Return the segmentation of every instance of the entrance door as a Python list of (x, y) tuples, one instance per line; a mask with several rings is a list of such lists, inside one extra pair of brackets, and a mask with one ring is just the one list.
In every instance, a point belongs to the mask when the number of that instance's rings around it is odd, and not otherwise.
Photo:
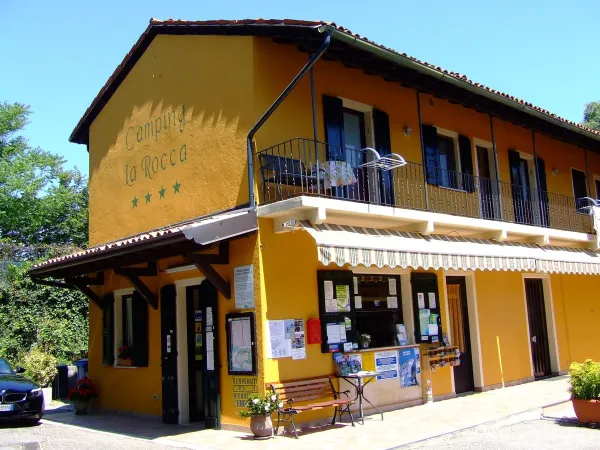
[(363, 164), (363, 154), (362, 149), (365, 148), (365, 118), (364, 113), (347, 108), (343, 108), (343, 113), (345, 152), (345, 159), (348, 169), (352, 171), (358, 182), (346, 186), (348, 199), (365, 201), (369, 201), (369, 186), (367, 186), (366, 170), (359, 170), (359, 166)]
[(466, 392), (470, 392), (474, 390), (474, 385), (472, 355), (468, 314), (468, 309), (466, 291), (466, 283), (464, 277), (447, 277), (447, 292), (450, 323), (450, 331), (451, 345), (458, 346), (461, 353), (460, 358), (460, 365), (452, 367), (454, 371), (455, 391), (457, 394)]
[(177, 360), (176, 310), (176, 290), (174, 285), (166, 285), (161, 290), (161, 335), (162, 387), (163, 423), (174, 424), (179, 423), (178, 397)]
[(525, 283), (526, 297), (532, 358), (534, 370), (534, 377), (539, 378), (551, 375), (550, 354), (545, 309), (543, 290), (543, 283), (542, 279), (536, 278), (526, 278)]
[(204, 281), (201, 285), (187, 287), (186, 292), (188, 327), (188, 364), (189, 396), (189, 409), (190, 421), (205, 421), (206, 428), (220, 428), (220, 401), (219, 370), (217, 324), (217, 292), (214, 286), (208, 281)]

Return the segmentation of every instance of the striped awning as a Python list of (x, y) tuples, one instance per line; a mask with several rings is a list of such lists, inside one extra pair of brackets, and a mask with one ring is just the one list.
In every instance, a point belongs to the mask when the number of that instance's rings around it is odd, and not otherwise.
[(309, 221), (304, 221), (300, 224), (315, 240), (317, 245), (319, 261), (325, 265), (333, 263), (339, 265), (389, 267), (434, 269), (526, 271), (533, 272), (583, 274), (600, 274), (600, 253), (590, 249), (544, 246), (529, 243), (499, 242), (491, 240), (439, 235), (424, 236), (418, 233), (331, 224), (312, 225)]

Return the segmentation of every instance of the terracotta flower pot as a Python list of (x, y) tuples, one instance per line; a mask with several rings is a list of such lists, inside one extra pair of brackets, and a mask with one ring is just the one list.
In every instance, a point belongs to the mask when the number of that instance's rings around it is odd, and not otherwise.
[(600, 400), (586, 400), (572, 399), (572, 402), (575, 413), (579, 422), (584, 423), (593, 422), (600, 423)]
[(75, 409), (75, 414), (80, 415), (87, 414), (89, 406), (89, 400), (86, 401), (82, 400), (74, 400), (73, 402)]
[(254, 436), (258, 438), (266, 438), (272, 436), (273, 432), (273, 427), (272, 422), (271, 415), (253, 415), (250, 419), (250, 428)]
[(130, 358), (118, 358), (117, 364), (119, 365), (117, 366), (124, 366), (128, 367), (132, 366), (132, 359)]

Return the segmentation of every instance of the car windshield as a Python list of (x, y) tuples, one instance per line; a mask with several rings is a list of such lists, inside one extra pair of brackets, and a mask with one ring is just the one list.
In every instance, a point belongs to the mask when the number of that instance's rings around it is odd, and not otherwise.
[(11, 367), (5, 359), (0, 358), (0, 375), (7, 375), (12, 374), (14, 373)]

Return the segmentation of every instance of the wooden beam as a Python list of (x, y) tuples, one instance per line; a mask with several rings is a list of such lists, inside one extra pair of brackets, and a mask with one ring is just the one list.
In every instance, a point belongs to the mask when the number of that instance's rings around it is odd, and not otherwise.
[(117, 269), (123, 270), (123, 273), (139, 276), (155, 276), (158, 274), (157, 263), (156, 261), (152, 261), (147, 263), (146, 267), (121, 267)]
[(203, 263), (212, 264), (229, 264), (229, 241), (219, 241), (219, 254), (200, 254), (196, 253), (195, 255), (200, 258), (205, 262)]
[(206, 262), (205, 255), (200, 255), (191, 253), (186, 255), (186, 258), (192, 263), (206, 276), (207, 280), (213, 284), (223, 295), (226, 299), (231, 299), (231, 287), (229, 282), (223, 279), (217, 271), (212, 267), (210, 263)]
[(98, 271), (100, 272), (97, 272), (95, 277), (83, 276), (81, 277), (71, 278), (72, 280), (76, 280), (81, 283), (89, 286), (92, 285), (103, 285), (104, 283), (104, 272), (102, 271)]
[[(145, 268), (138, 268), (120, 267), (113, 270), (118, 275), (125, 277), (154, 310), (158, 310), (158, 296), (139, 278), (140, 274), (139, 269), (148, 270)], [(143, 275), (147, 277), (152, 275)], [(133, 269), (137, 269), (139, 270), (131, 270)], [(149, 273), (147, 271), (143, 273)]]
[(34, 283), (49, 286), (61, 288), (72, 289), (77, 289), (74, 285), (59, 281), (53, 280), (48, 280), (35, 277), (31, 277), (31, 278)]
[(104, 304), (104, 302), (102, 298), (97, 294), (88, 286), (84, 284), (73, 284), (73, 286), (81, 292), (87, 297), (101, 309), (103, 308)]

